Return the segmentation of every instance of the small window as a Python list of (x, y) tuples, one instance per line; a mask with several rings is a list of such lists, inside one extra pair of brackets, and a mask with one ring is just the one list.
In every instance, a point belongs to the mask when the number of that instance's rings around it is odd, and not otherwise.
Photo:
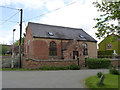
[(112, 47), (112, 46), (113, 45), (109, 44), (107, 45), (108, 49)]
[(108, 47), (109, 49), (109, 45), (108, 43)]
[(80, 38), (84, 38), (84, 36), (83, 35), (79, 35)]
[(110, 45), (110, 49), (112, 47), (111, 43)]
[(51, 32), (49, 32), (47, 33), (51, 36), (53, 36), (55, 35)]

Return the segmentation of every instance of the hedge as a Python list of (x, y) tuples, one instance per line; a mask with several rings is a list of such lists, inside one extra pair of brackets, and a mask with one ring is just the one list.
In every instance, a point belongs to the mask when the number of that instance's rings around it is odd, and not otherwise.
[(87, 67), (91, 69), (104, 68), (108, 68), (110, 66), (111, 62), (109, 59), (105, 59), (97, 58), (86, 58), (86, 63)]
[(71, 64), (70, 66), (44, 66), (38, 69), (43, 70), (79, 70), (80, 68), (81, 67), (75, 64)]
[(113, 50), (108, 50), (104, 51), (98, 51), (98, 58), (112, 58), (113, 56)]

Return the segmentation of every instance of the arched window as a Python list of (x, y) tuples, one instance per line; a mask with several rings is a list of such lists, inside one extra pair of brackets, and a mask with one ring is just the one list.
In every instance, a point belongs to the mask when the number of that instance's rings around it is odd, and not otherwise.
[(84, 52), (83, 50), (83, 55), (88, 55), (88, 50), (87, 45), (88, 44), (84, 43), (82, 44), (83, 48)]
[(49, 55), (52, 56), (57, 56), (57, 46), (55, 42), (53, 40), (51, 43), (50, 41), (49, 51)]

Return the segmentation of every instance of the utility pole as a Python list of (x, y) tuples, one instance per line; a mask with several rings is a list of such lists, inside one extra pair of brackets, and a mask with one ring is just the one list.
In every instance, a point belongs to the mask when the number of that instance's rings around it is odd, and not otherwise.
[(24, 10), (20, 9), (20, 13), (21, 11), (20, 16), (20, 34), (19, 47), (19, 60), (20, 58), (19, 63), (19, 68), (21, 68), (21, 44), (22, 32), (22, 15), (23, 11)]

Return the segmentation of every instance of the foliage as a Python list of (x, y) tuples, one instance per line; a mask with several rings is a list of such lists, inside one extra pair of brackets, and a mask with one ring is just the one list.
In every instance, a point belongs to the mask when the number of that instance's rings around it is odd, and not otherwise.
[(69, 70), (69, 67), (62, 67), (50, 66), (45, 66), (38, 69), (41, 70)]
[(4, 55), (6, 51), (10, 50), (9, 49), (8, 46), (2, 46), (2, 55)]
[(40, 70), (79, 70), (81, 68), (77, 65), (73, 64), (69, 66), (60, 67), (62, 66), (57, 67), (59, 66), (45, 66), (40, 68)]
[[(111, 55), (111, 57), (113, 52), (110, 50), (115, 50), (118, 55), (120, 54), (120, 46), (119, 48), (120, 43), (119, 40), (116, 40), (120, 38), (120, 36), (113, 34), (108, 36), (106, 38), (98, 44), (99, 48), (99, 51), (106, 51), (105, 54), (102, 55), (110, 55)], [(108, 49), (108, 44), (111, 44), (111, 47), (109, 48)], [(109, 52), (112, 54), (108, 54)], [(107, 53), (107, 54), (106, 54), (106, 53)]]
[(102, 78), (100, 77), (104, 74), (102, 72), (98, 72), (97, 75), (98, 78)]
[(118, 70), (114, 68), (110, 69), (109, 72), (110, 74), (119, 75), (120, 74)]
[(71, 64), (73, 65), (70, 65), (70, 70), (79, 70), (80, 68), (81, 67), (75, 64)]
[[(19, 44), (19, 40), (17, 40), (14, 44), (14, 45), (18, 46)], [(21, 44), (24, 44), (24, 39), (26, 38), (21, 38)]]
[[(118, 88), (118, 76), (117, 75), (112, 75), (112, 74), (105, 74), (105, 80), (104, 80), (104, 84), (103, 85), (100, 85), (99, 81), (101, 80), (95, 75), (95, 76), (91, 76), (85, 79), (85, 83), (88, 88), (92, 89), (92, 90), (97, 90), (98, 89), (99, 90), (100, 89), (100, 90), (106, 90), (108, 87), (110, 90), (114, 90), (114, 88)], [(98, 88), (99, 88), (99, 89)], [(110, 88), (111, 88), (111, 89)], [(112, 89), (113, 88), (113, 89)]]
[(104, 51), (98, 51), (98, 58), (112, 58), (113, 56), (113, 50), (108, 50)]
[[(23, 33), (23, 37), (21, 39), (21, 44), (24, 44), (24, 42), (26, 34), (27, 27), (26, 26), (25, 33)], [(19, 40), (18, 40), (14, 43), (17, 47), (19, 44)]]
[(97, 24), (93, 27), (96, 28), (97, 28), (98, 33), (97, 31), (96, 35), (100, 40), (100, 38), (106, 36), (104, 35), (108, 35), (112, 33), (116, 33), (115, 32), (119, 35), (120, 35), (120, 27), (117, 25), (113, 25), (115, 24), (109, 23), (117, 19), (119, 19), (120, 21), (120, 12), (119, 8), (120, 4), (120, 1), (116, 2), (111, 2), (113, 1), (109, 2), (111, 1), (108, 2), (104, 1), (103, 0), (101, 4), (97, 2), (93, 2), (93, 4), (97, 9), (98, 12), (102, 12), (102, 14), (98, 17), (100, 18), (96, 18), (93, 20), (97, 21)]
[(33, 71), (46, 70), (79, 70), (80, 68), (80, 66), (72, 64), (73, 65), (67, 66), (58, 66), (60, 67), (56, 66), (44, 66), (38, 69), (31, 69), (17, 68), (12, 68), (14, 69), (8, 68), (4, 68), (1, 70), (6, 71), (14, 71), (18, 70), (23, 71)]
[(109, 59), (95, 58), (87, 58), (86, 60), (86, 64), (88, 68), (92, 69), (103, 68), (108, 68), (110, 65), (111, 61)]

